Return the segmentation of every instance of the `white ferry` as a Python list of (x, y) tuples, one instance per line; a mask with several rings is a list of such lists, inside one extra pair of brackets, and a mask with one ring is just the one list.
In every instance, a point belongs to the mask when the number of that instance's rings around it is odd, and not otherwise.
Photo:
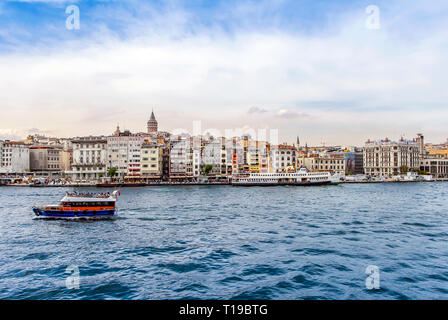
[(302, 168), (295, 172), (275, 173), (255, 173), (235, 175), (232, 179), (232, 185), (237, 186), (268, 186), (289, 185), (304, 186), (337, 184), (340, 179), (333, 179), (333, 178), (330, 172), (321, 172), (313, 173), (304, 168)]

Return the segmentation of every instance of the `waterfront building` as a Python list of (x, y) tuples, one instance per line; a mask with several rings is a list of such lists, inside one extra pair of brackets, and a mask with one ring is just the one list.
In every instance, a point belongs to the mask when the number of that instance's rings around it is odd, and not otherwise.
[(403, 168), (407, 168), (408, 170), (419, 169), (420, 165), (420, 154), (419, 143), (415, 140), (406, 140), (402, 138), (397, 142), (392, 141), (387, 138), (385, 140), (375, 141), (367, 141), (364, 148), (364, 166), (365, 174), (369, 176), (391, 176), (400, 174)]
[(1, 149), (1, 166), (0, 171), (3, 173), (11, 173), (22, 174), (30, 171), (30, 155), (28, 146), (24, 142), (9, 141), (5, 141)]
[(363, 148), (354, 147), (355, 159), (354, 171), (353, 174), (357, 175), (361, 175), (365, 173), (364, 168), (364, 155)]
[(264, 141), (250, 141), (247, 150), (247, 160), (249, 168), (249, 172), (254, 173), (266, 173), (270, 172), (269, 164), (270, 162), (270, 147), (268, 143)]
[(73, 151), (72, 149), (66, 150), (65, 148), (61, 150), (60, 149), (59, 160), (59, 166), (61, 171), (64, 172), (69, 171), (71, 167), (73, 160)]
[(166, 181), (169, 179), (170, 173), (170, 151), (171, 149), (169, 141), (168, 143), (164, 144), (164, 148), (162, 150), (162, 178), (165, 182)]
[(322, 153), (320, 154), (312, 154), (307, 157), (303, 157), (298, 159), (298, 163), (299, 167), (307, 168), (308, 170), (317, 172), (326, 171), (333, 173), (344, 174), (346, 173), (346, 158), (344, 154), (336, 153)]
[(1, 174), (2, 166), (2, 157), (4, 141), (0, 140), (0, 172)]
[(435, 178), (448, 178), (448, 158), (437, 158), (433, 157), (435, 158), (426, 158), (422, 160), (421, 161), (420, 166), (420, 170), (424, 171), (429, 174), (433, 176)]
[(75, 181), (89, 181), (97, 180), (106, 175), (106, 150), (107, 140), (105, 136), (95, 137), (92, 136), (88, 137), (80, 137), (72, 140), (73, 146), (73, 160), (71, 170), (65, 173), (68, 175)]
[(241, 146), (241, 154), (238, 159), (238, 168), (239, 172), (249, 172), (249, 168), (247, 152), (248, 152), (249, 144), (250, 137), (247, 135), (245, 135), (237, 139), (238, 142)]
[(202, 145), (201, 156), (200, 161), (202, 170), (208, 165), (212, 165), (212, 168), (208, 175), (221, 176), (227, 176), (228, 172), (231, 172), (231, 163), (228, 163), (227, 150), (226, 145), (227, 143), (225, 138), (215, 138), (211, 137), (208, 141), (204, 141)]
[(152, 133), (157, 133), (158, 131), (158, 123), (156, 119), (153, 110), (150, 117), (150, 119), (147, 124), (147, 132), (151, 134)]
[(251, 146), (252, 147), (248, 147), (247, 154), (247, 160), (249, 168), (249, 172), (252, 173), (260, 173), (260, 166), (261, 168), (260, 162), (260, 158), (261, 158), (259, 149), (257, 147)]
[(430, 146), (426, 148), (427, 154), (428, 157), (435, 158), (441, 158), (448, 159), (448, 146), (442, 145), (438, 146)]
[(233, 143), (231, 139), (228, 139), (224, 137), (220, 137), (221, 143), (221, 177), (228, 177), (232, 175), (233, 150), (232, 149)]
[(141, 150), (141, 177), (151, 179), (161, 179), (163, 172), (163, 145), (148, 142), (148, 143), (142, 145)]
[(200, 145), (198, 146), (195, 145), (192, 150), (193, 154), (192, 153), (193, 159), (192, 158), (193, 164), (193, 175), (196, 179), (197, 178), (201, 175), (201, 151), (202, 149)]
[[(322, 165), (328, 164), (334, 172), (342, 173), (342, 169), (339, 162), (337, 161), (343, 158), (345, 161), (345, 174), (351, 175), (354, 174), (364, 174), (363, 159), (363, 149), (355, 147), (348, 147), (343, 149), (335, 151), (325, 152), (322, 154), (327, 155), (331, 155), (336, 157), (327, 162), (323, 161)], [(337, 157), (335, 156), (339, 156), (339, 159)]]
[(285, 143), (281, 145), (273, 146), (270, 149), (270, 154), (271, 172), (277, 173), (278, 172), (282, 172), (287, 170), (290, 168), (297, 168), (297, 148), (293, 146), (286, 145)]
[(36, 174), (48, 176), (60, 174), (62, 170), (61, 169), (61, 157), (62, 147), (55, 147), (47, 145), (42, 146), (30, 146), (30, 170)]
[(119, 132), (118, 136), (116, 135), (107, 137), (107, 156), (106, 169), (107, 173), (112, 167), (116, 169), (115, 177), (123, 178), (127, 176), (141, 176), (141, 152), (142, 146), (145, 141), (145, 137), (133, 134), (128, 131), (123, 132)]
[[(244, 146), (240, 138), (234, 137), (230, 139), (226, 139), (226, 162), (228, 165), (228, 175), (237, 174), (243, 172), (245, 169), (244, 158), (245, 158), (244, 154), (245, 154)], [(247, 167), (247, 172), (249, 169)]]
[(0, 174), (7, 172), (5, 171), (7, 170), (3, 168), (3, 146), (5, 142), (1, 140), (0, 141)]
[(178, 136), (172, 137), (170, 144), (170, 161), (169, 176), (170, 180), (174, 181), (187, 180), (193, 180), (194, 177), (193, 172), (193, 150), (192, 141), (188, 135), (182, 135)]
[(211, 175), (219, 175), (221, 172), (221, 150), (222, 146), (220, 140), (211, 138), (209, 141), (202, 141), (201, 148), (201, 158), (200, 156), (201, 169), (203, 169), (207, 166), (211, 166), (212, 168), (208, 174)]

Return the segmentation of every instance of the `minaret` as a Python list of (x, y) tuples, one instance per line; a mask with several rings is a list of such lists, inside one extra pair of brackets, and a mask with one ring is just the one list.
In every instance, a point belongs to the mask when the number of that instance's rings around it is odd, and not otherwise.
[(154, 133), (158, 132), (158, 123), (155, 118), (153, 110), (150, 117), (150, 119), (147, 124), (147, 127), (148, 133)]
[(117, 127), (117, 128), (115, 132), (114, 131), (114, 136), (116, 136), (116, 137), (120, 135), (120, 129), (118, 124)]
[(417, 133), (417, 138), (419, 153), (420, 159), (424, 159), (423, 158), (425, 155), (425, 151), (424, 138), (423, 134), (419, 133), (418, 135)]

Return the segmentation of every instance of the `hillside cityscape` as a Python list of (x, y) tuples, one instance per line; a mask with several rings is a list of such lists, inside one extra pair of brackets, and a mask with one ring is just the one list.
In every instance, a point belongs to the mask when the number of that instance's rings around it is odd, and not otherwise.
[(407, 140), (402, 137), (395, 142), (387, 138), (380, 140), (367, 140), (364, 146), (313, 146), (303, 145), (298, 137), (295, 144), (281, 143), (277, 144), (252, 138), (248, 133), (237, 137), (217, 137), (208, 133), (196, 136), (186, 133), (176, 134), (160, 131), (153, 111), (148, 122), (146, 132), (132, 133), (128, 130), (121, 131), (118, 125), (114, 133), (107, 136), (90, 136), (70, 138), (47, 137), (40, 135), (30, 135), (23, 141), (0, 141), (1, 166), (0, 173), (2, 184), (21, 183), (48, 183), (55, 181), (66, 183), (106, 183), (115, 182), (134, 184), (146, 184), (166, 182), (176, 183), (227, 182), (233, 175), (245, 173), (277, 173), (294, 171), (300, 168), (305, 168), (312, 172), (328, 172), (339, 175), (343, 181), (369, 181), (394, 178), (412, 174), (429, 175), (434, 179), (441, 180), (448, 178), (448, 141), (440, 144), (425, 143), (423, 134), (417, 134), (413, 140)]

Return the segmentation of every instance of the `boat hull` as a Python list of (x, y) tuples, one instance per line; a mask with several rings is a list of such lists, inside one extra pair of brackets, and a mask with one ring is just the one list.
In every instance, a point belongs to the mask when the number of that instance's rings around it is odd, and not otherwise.
[(329, 185), (334, 184), (330, 181), (320, 181), (318, 182), (272, 182), (274, 183), (266, 182), (267, 183), (259, 182), (232, 182), (233, 187), (234, 186), (249, 187), (262, 187), (283, 186), (316, 186)]
[(64, 219), (69, 218), (104, 218), (113, 217), (116, 213), (116, 209), (96, 210), (82, 210), (84, 211), (78, 210), (69, 211), (57, 210), (51, 210), (33, 207), (33, 211), (36, 216), (42, 218)]

